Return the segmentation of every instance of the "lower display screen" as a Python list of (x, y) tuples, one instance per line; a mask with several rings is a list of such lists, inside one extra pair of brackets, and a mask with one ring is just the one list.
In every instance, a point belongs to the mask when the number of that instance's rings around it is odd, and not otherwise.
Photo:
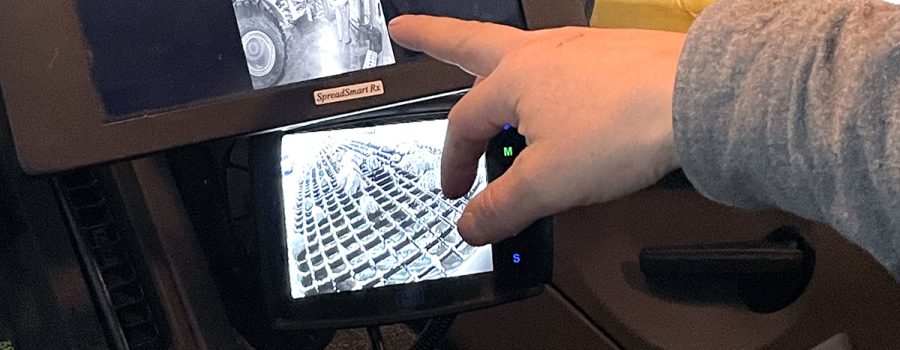
[(469, 199), (486, 186), (487, 180), (483, 158), (473, 189), (460, 199), (449, 200), (440, 193), (440, 161), (447, 120), (434, 120), (360, 128), (290, 134), (282, 138), (282, 189), (284, 198), (287, 257), (291, 294), (294, 299), (321, 294), (350, 291), (494, 271), (491, 246), (473, 247), (463, 242), (456, 228), (456, 223)]

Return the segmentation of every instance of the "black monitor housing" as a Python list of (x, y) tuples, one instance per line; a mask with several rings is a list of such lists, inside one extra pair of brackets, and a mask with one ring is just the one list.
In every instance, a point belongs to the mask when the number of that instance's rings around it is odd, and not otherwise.
[[(416, 136), (442, 131), (445, 113), (406, 114), (372, 120), (336, 124), (289, 134), (277, 133), (255, 138), (251, 153), (258, 239), (260, 243), (261, 288), (268, 315), (276, 329), (306, 329), (350, 327), (426, 318), (478, 309), (537, 295), (550, 280), (552, 269), (552, 225), (549, 218), (541, 220), (513, 238), (486, 247), (472, 247), (462, 241), (456, 229), (456, 222), (467, 199), (484, 185), (477, 182), (471, 193), (458, 200), (449, 200), (441, 196), (429, 175), (440, 170), (432, 166), (427, 170), (407, 161), (426, 153), (432, 165), (439, 158), (440, 150), (430, 146), (427, 138)], [(501, 175), (525, 146), (524, 138), (511, 127), (491, 141), (482, 165), (484, 180), (491, 181)], [(318, 166), (306, 167), (294, 161), (286, 164), (288, 149), (299, 147), (318, 154), (307, 161)], [(308, 293), (299, 295), (296, 287), (302, 283)], [(283, 140), (302, 141), (286, 148)], [(396, 130), (378, 135), (388, 127)], [(350, 156), (365, 155), (357, 160)], [(347, 179), (359, 179), (357, 184)]]

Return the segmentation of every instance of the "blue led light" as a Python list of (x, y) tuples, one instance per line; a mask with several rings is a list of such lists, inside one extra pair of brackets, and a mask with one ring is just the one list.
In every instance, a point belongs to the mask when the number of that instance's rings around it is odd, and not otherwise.
[(509, 124), (504, 124), (503, 129), (504, 131), (508, 131), (511, 127), (511, 125)]
[(521, 261), (521, 255), (518, 253), (514, 253), (512, 256), (512, 260), (514, 264), (519, 264)]

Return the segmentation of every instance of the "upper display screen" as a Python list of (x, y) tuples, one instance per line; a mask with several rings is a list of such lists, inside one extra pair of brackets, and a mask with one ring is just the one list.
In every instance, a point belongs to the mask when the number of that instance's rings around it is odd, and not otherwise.
[(525, 25), (519, 0), (257, 0), (160, 2), (131, 0), (76, 0), (85, 38), (92, 55), (92, 78), (110, 120), (114, 121), (195, 102), (276, 86), (314, 80), (320, 78), (413, 60), (421, 55), (393, 44), (388, 36), (387, 22), (403, 13), (427, 14), (495, 22), (521, 27)]
[(298, 82), (396, 63), (388, 32), (386, 19), (380, 0), (283, 1), (277, 5), (264, 1), (255, 2), (239, 0), (234, 3), (235, 14), (250, 75), (255, 89)]

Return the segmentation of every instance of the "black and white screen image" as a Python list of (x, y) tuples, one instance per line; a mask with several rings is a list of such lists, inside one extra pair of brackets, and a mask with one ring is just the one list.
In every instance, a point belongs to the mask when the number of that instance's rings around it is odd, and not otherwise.
[(435, 120), (361, 128), (285, 135), (282, 141), (282, 185), (284, 199), (287, 257), (290, 285), (293, 298), (415, 282), (493, 271), (491, 246), (473, 247), (463, 241), (455, 227), (469, 199), (487, 185), (483, 158), (473, 190), (460, 199), (449, 200), (440, 193), (440, 160), (447, 120)]
[(234, 9), (248, 68), (254, 89), (259, 89), (303, 81), (386, 65), (395, 64), (395, 59), (389, 36), (386, 19), (380, 0), (233, 0)]

